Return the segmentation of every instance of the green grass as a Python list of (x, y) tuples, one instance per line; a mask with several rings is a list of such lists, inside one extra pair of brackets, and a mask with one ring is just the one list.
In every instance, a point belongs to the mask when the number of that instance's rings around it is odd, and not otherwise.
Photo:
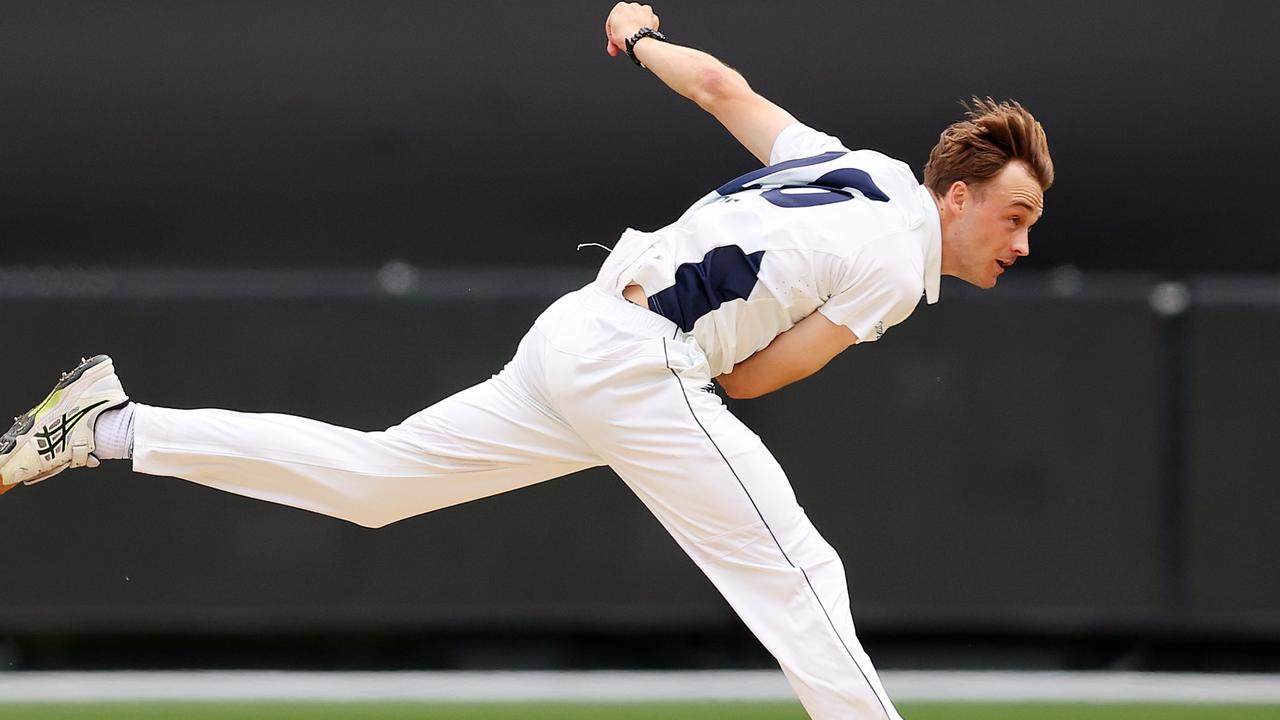
[[(543, 704), (461, 705), (322, 703), (104, 703), (100, 704), (0, 704), (0, 720), (426, 720), (807, 720), (806, 714), (795, 704), (628, 704)], [(905, 720), (1147, 720), (1272, 720), (1280, 719), (1280, 705), (1036, 704), (958, 704), (920, 703), (900, 706)]]

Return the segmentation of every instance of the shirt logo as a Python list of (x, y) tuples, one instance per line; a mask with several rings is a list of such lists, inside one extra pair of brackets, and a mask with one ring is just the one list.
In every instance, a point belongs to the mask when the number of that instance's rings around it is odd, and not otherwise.
[(883, 337), (885, 330), (883, 321), (881, 321), (876, 324), (874, 329), (876, 334), (876, 338), (877, 340)]

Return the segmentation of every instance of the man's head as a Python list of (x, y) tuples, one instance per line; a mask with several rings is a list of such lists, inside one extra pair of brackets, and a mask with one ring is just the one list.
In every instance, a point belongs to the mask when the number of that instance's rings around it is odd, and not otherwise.
[(1029, 254), (1028, 230), (1043, 214), (1043, 194), (1053, 183), (1054, 171), (1043, 127), (1019, 103), (973, 99), (964, 121), (954, 123), (943, 132), (924, 169), (925, 184), (938, 202), (942, 231), (942, 272), (983, 288), (992, 288), (1000, 274), (1018, 258)]

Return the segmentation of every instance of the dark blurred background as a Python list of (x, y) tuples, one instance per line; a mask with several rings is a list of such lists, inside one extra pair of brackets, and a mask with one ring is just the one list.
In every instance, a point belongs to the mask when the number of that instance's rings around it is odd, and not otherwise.
[[(971, 95), (1019, 99), (1046, 125), (1058, 172), (1028, 260), (989, 294), (945, 282), (942, 302), (794, 389), (732, 407), (776, 452), (814, 521), (846, 559), (859, 631), (880, 666), (1280, 670), (1280, 488), (1272, 452), (1280, 423), (1280, 258), (1271, 221), (1280, 109), (1277, 6), (1262, 3), (738, 2), (659, 4), (668, 36), (719, 55), (806, 123), (921, 167), (938, 134)], [(589, 281), (603, 254), (577, 243), (611, 243), (625, 226), (653, 230), (754, 161), (711, 119), (624, 59), (604, 55), (606, 3), (3, 2), (0, 12), (0, 400), (20, 411), (81, 354), (111, 352), (134, 399), (159, 405), (289, 412), (376, 430), (498, 370), (538, 311), (560, 293)], [(609, 471), (598, 470), (373, 531), (164, 479), (133, 476), (118, 464), (5, 496), (0, 518), (9, 558), (0, 579), (0, 667), (744, 667), (770, 662), (702, 577)]]
[[(0, 18), (0, 162), (0, 227), (6, 264), (113, 263), (228, 265), (365, 265), (393, 257), (428, 266), (595, 263), (572, 249), (581, 240), (613, 241), (621, 228), (664, 226), (695, 198), (751, 167), (753, 160), (708, 117), (626, 62), (605, 57), (602, 27), (609, 3), (231, 2), (10, 2)], [(1038, 262), (1104, 270), (1280, 272), (1280, 248), (1270, 231), (1280, 74), (1274, 40), (1280, 9), (1268, 3), (1024, 2), (736, 2), (674, 3), (659, 8), (672, 37), (717, 54), (745, 73), (759, 91), (854, 147), (876, 148), (920, 168), (941, 129), (960, 115), (959, 100), (974, 95), (1019, 99), (1045, 123), (1060, 172), (1032, 255)]]

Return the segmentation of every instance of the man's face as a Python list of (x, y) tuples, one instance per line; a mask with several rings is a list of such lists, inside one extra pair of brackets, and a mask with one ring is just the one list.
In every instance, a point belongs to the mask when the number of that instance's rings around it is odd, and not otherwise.
[(995, 177), (978, 187), (957, 182), (943, 199), (944, 215), (950, 214), (947, 230), (944, 234), (943, 271), (981, 288), (992, 288), (1001, 274), (1019, 258), (1029, 254), (1029, 229), (1043, 214), (1043, 193), (1037, 180), (1022, 162), (1010, 162)]

